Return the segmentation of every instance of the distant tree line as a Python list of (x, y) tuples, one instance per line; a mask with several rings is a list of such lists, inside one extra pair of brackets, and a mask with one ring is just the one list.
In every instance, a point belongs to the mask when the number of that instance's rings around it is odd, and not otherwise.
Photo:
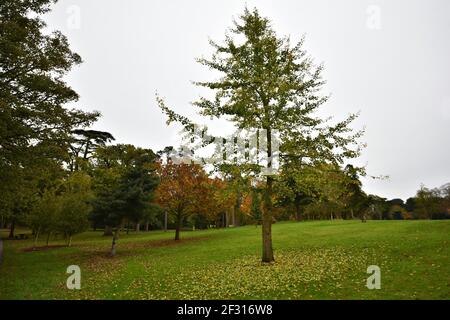
[(422, 185), (414, 197), (410, 197), (405, 202), (401, 199), (393, 199), (385, 202), (385, 210), (383, 213), (383, 219), (394, 220), (428, 219), (440, 220), (441, 219), (450, 219), (450, 183), (437, 188), (430, 189)]

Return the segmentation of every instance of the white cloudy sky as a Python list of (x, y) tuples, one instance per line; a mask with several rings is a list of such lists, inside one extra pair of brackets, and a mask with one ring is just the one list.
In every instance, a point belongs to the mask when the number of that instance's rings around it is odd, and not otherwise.
[[(332, 93), (331, 99), (324, 107), (323, 113), (341, 119), (351, 112), (362, 111), (355, 128), (366, 127), (365, 141), (368, 145), (359, 163), (366, 164), (369, 174), (391, 176), (387, 181), (364, 179), (364, 188), (368, 192), (390, 198), (397, 197), (406, 198), (414, 194), (421, 183), (434, 188), (450, 181), (450, 0), (340, 0), (287, 0), (269, 1), (191, 0), (60, 0), (46, 19), (50, 30), (59, 29), (69, 38), (72, 48), (82, 56), (84, 62), (66, 78), (82, 97), (77, 106), (86, 110), (100, 110), (104, 116), (96, 125), (96, 129), (111, 131), (120, 143), (129, 143), (158, 150), (178, 143), (177, 127), (167, 127), (163, 116), (157, 108), (154, 97), (157, 90), (177, 112), (194, 117), (194, 110), (189, 103), (197, 98), (201, 92), (189, 81), (211, 79), (210, 72), (195, 62), (195, 57), (206, 56), (211, 52), (207, 39), (221, 40), (227, 28), (232, 25), (232, 19), (242, 13), (246, 3), (249, 8), (256, 6), (264, 16), (269, 16), (279, 35), (290, 35), (294, 41), (306, 34), (306, 48), (315, 61), (325, 65), (326, 93)], [(220, 131), (224, 124), (219, 124), (214, 128)]]

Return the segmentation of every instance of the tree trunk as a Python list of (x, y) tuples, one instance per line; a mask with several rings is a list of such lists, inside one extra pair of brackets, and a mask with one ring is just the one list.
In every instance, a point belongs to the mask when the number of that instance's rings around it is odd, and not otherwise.
[(149, 222), (146, 222), (145, 229), (146, 232), (150, 231), (149, 230)]
[(235, 227), (240, 225), (240, 211), (242, 199), (242, 195), (240, 191), (237, 194), (236, 201), (234, 205), (233, 212), (233, 220), (232, 222)]
[(68, 247), (71, 247), (72, 241), (72, 235), (70, 235), (68, 239)]
[(165, 211), (164, 216), (164, 232), (167, 232), (168, 214), (167, 211)]
[(112, 229), (113, 228), (109, 226), (105, 226), (104, 232), (103, 236), (112, 236), (113, 234)]
[(47, 247), (49, 245), (50, 235), (51, 237), (51, 232), (49, 232), (47, 236), (46, 245)]
[(39, 236), (40, 230), (40, 228), (37, 228), (39, 229), (35, 232), (34, 243), (34, 249), (37, 245), (37, 241)]
[(354, 213), (353, 208), (350, 210), (351, 214), (351, 218), (353, 221), (354, 217)]
[(111, 255), (113, 258), (116, 254), (116, 243), (119, 237), (119, 235), (120, 227), (117, 227), (114, 233), (112, 241), (111, 254)]
[(175, 239), (176, 241), (180, 240), (180, 232), (182, 221), (181, 217), (178, 217), (176, 223), (176, 228)]
[(15, 225), (15, 219), (13, 219), (10, 226), (10, 230), (8, 238), (11, 239), (15, 238), (14, 237)]
[(180, 240), (180, 225), (177, 224), (176, 228), (175, 239), (176, 241)]
[[(264, 209), (262, 215), (262, 234), (263, 248), (262, 262), (270, 262), (274, 261), (272, 242), (272, 232), (271, 228), (272, 224), (272, 202), (271, 198), (272, 194), (272, 190), (273, 178), (270, 176), (271, 172), (267, 172), (266, 189), (264, 195), (265, 195), (264, 204)], [(272, 129), (268, 128), (266, 133), (267, 143), (267, 167), (270, 171), (272, 167), (272, 141), (271, 130)]]
[(274, 261), (273, 251), (272, 244), (272, 234), (271, 230), (272, 222), (272, 203), (271, 199), (272, 189), (272, 177), (267, 176), (267, 184), (265, 194), (265, 207), (262, 214), (262, 233), (263, 249), (262, 262), (270, 262)]
[(231, 224), (233, 227), (236, 226), (236, 206), (233, 206), (231, 210)]
[(227, 209), (225, 213), (225, 227), (227, 228), (229, 225), (229, 209)]
[(298, 221), (300, 220), (300, 204), (298, 200), (296, 200), (295, 203), (295, 220)]
[(86, 161), (88, 154), (90, 145), (90, 141), (89, 140), (86, 142), (86, 146), (84, 152), (83, 159), (85, 159)]
[(140, 230), (140, 223), (137, 223), (136, 226), (136, 232), (139, 232)]

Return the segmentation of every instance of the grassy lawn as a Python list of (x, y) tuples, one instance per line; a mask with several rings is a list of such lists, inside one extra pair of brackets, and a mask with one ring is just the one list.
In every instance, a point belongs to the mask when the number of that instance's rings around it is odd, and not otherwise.
[[(253, 226), (216, 230), (183, 232), (181, 243), (172, 242), (173, 232), (147, 232), (122, 234), (118, 244), (116, 258), (107, 257), (112, 238), (102, 236), (101, 232), (87, 232), (75, 237), (71, 248), (63, 247), (31, 252), (23, 251), (32, 246), (32, 240), (4, 241), (4, 253), (3, 262), (0, 266), (0, 299), (281, 299), (450, 299), (450, 221), (370, 221), (363, 223), (356, 221), (324, 221), (320, 222), (278, 223), (272, 227), (276, 263), (263, 266), (259, 261), (261, 249), (261, 228)], [(65, 283), (68, 276), (65, 269), (70, 265), (80, 265), (82, 275), (81, 290), (68, 290)], [(378, 265), (381, 269), (381, 290), (366, 289), (367, 270), (368, 265)], [(63, 241), (52, 241), (51, 245), (63, 244)]]

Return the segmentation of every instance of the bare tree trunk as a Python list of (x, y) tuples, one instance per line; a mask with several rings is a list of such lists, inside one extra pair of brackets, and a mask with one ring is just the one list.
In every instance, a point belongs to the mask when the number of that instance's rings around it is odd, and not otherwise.
[(48, 232), (46, 243), (46, 247), (47, 246), (49, 245), (50, 235), (51, 237), (51, 232)]
[(265, 195), (265, 207), (262, 213), (262, 231), (263, 251), (262, 262), (270, 262), (274, 261), (273, 251), (272, 244), (272, 234), (271, 230), (272, 224), (272, 203), (271, 199), (272, 187), (272, 178), (268, 176), (267, 179), (267, 183)]
[(295, 220), (298, 221), (300, 220), (300, 205), (299, 201), (296, 200), (295, 203)]
[(175, 239), (176, 241), (180, 240), (180, 228), (177, 224), (176, 228)]
[(146, 232), (150, 231), (149, 230), (149, 222), (146, 222), (145, 229)]
[(267, 176), (267, 189), (265, 193), (265, 201), (264, 209), (262, 213), (262, 233), (263, 247), (263, 251), (262, 262), (270, 262), (274, 261), (273, 255), (272, 240), (272, 201), (271, 197), (272, 191), (272, 178)]
[(88, 140), (87, 139), (86, 146), (84, 152), (83, 159), (85, 159), (86, 161), (88, 154), (90, 145), (90, 141)]
[(176, 224), (176, 228), (175, 239), (176, 241), (180, 240), (180, 232), (183, 220), (181, 213), (178, 213), (177, 215)]
[(227, 209), (225, 213), (225, 227), (227, 228), (229, 225), (229, 209)]
[(112, 241), (111, 254), (111, 255), (113, 258), (116, 254), (116, 243), (119, 237), (120, 227), (117, 227), (114, 233)]
[(34, 244), (34, 249), (37, 245), (37, 241), (39, 236), (40, 230), (40, 226), (36, 232), (35, 231)]
[(15, 219), (13, 219), (10, 226), (10, 230), (8, 238), (11, 239), (15, 238), (14, 237), (15, 225)]
[(242, 200), (242, 193), (239, 191), (238, 191), (235, 203), (233, 209), (233, 217), (232, 215), (233, 221), (232, 219), (233, 226), (240, 226), (241, 222), (240, 221), (240, 211)]
[[(270, 175), (269, 171), (267, 176), (266, 185), (264, 204), (264, 209), (262, 213), (262, 234), (263, 248), (262, 262), (270, 262), (274, 261), (273, 249), (272, 244), (272, 199), (271, 201), (273, 179)], [(270, 170), (272, 167), (272, 141), (271, 130), (272, 129), (268, 128), (266, 133), (267, 143), (267, 160), (268, 158), (267, 168)]]
[(68, 242), (68, 247), (71, 247), (72, 241), (72, 235), (69, 235)]
[(231, 210), (231, 224), (233, 227), (236, 226), (236, 206), (233, 206)]
[(164, 223), (164, 232), (167, 232), (168, 216), (167, 210), (166, 212), (165, 210)]
[(136, 232), (139, 232), (140, 230), (140, 223), (137, 223), (136, 226)]
[(180, 228), (180, 223), (177, 222), (176, 228), (175, 239), (176, 241), (180, 240), (180, 232), (181, 226)]

